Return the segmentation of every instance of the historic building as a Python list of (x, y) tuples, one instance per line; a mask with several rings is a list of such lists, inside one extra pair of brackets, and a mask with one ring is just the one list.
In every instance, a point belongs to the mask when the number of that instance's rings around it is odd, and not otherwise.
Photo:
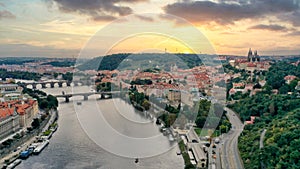
[(180, 102), (181, 100), (181, 91), (179, 90), (170, 89), (168, 93), (168, 100), (171, 101)]
[(248, 62), (260, 62), (260, 57), (257, 52), (257, 50), (254, 51), (254, 55), (253, 53), (251, 49), (251, 47), (249, 50), (247, 60), (248, 58)]
[(16, 84), (0, 84), (0, 97), (2, 97), (6, 95), (7, 94), (13, 94), (11, 93), (17, 94), (21, 94), (21, 93), (23, 89), (23, 88), (19, 86)]
[(0, 111), (0, 140), (11, 134), (15, 133), (16, 132), (20, 129), (20, 117), (15, 108), (14, 107), (10, 107), (8, 108), (1, 108)]
[[(5, 119), (5, 118), (7, 114), (11, 115), (13, 114), (12, 109), (16, 113), (18, 117), (19, 123), (18, 123), (20, 127), (26, 127), (31, 126), (31, 121), (32, 123), (33, 118), (37, 116), (39, 110), (38, 109), (38, 104), (36, 100), (29, 99), (27, 100), (14, 100), (3, 102), (0, 103), (0, 109), (2, 112), (0, 119), (1, 120)], [(11, 129), (7, 128), (5, 128), (9, 130)], [(12, 121), (9, 122), (13, 123)]]

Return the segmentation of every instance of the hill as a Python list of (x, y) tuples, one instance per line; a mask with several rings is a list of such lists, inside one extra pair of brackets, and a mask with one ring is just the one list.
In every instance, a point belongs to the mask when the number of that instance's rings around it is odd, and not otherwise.
[[(202, 64), (200, 57), (210, 61), (208, 63), (215, 64), (214, 62), (219, 62), (214, 55), (207, 55), (201, 54), (203, 55), (191, 54), (175, 54), (153, 53), (145, 53), (137, 54), (123, 53), (115, 54), (98, 57), (94, 58), (76, 66), (80, 70), (110, 70), (126, 68), (129, 69), (143, 68), (152, 67), (150, 68), (157, 67), (167, 69), (172, 65), (176, 63), (179, 68), (191, 68)], [(211, 60), (206, 58), (213, 58)]]

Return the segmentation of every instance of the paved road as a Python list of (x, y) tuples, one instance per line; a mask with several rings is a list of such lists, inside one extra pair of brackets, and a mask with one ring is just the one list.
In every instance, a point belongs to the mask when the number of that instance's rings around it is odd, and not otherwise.
[(260, 149), (263, 148), (264, 144), (263, 143), (266, 131), (268, 130), (264, 129), (261, 134), (260, 139)]
[(224, 109), (227, 111), (227, 116), (229, 120), (232, 125), (232, 129), (226, 134), (225, 133), (222, 137), (222, 142), (220, 145), (220, 150), (222, 164), (222, 168), (231, 169), (241, 169), (243, 168), (243, 164), (239, 154), (238, 145), (238, 138), (241, 133), (242, 133), (244, 125), (236, 115), (236, 113), (231, 110), (227, 108)]
[[(267, 130), (265, 129), (264, 129), (261, 134), (260, 137), (260, 148), (261, 150), (264, 146), (263, 142), (264, 140), (265, 134)], [(259, 162), (261, 163), (261, 168), (264, 169), (265, 167), (264, 163), (262, 162), (264, 161)]]

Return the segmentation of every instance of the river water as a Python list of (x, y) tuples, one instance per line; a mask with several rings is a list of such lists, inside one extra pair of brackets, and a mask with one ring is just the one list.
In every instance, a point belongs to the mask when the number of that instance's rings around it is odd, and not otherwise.
[[(181, 156), (177, 156), (178, 146), (170, 143), (167, 137), (161, 136), (158, 126), (145, 117), (138, 113), (134, 112), (132, 107), (123, 101), (118, 99), (95, 100), (96, 95), (89, 97), (89, 101), (84, 101), (82, 96), (72, 97), (70, 103), (64, 103), (64, 98), (59, 98), (60, 103), (58, 108), (59, 112), (58, 129), (50, 140), (50, 144), (37, 156), (32, 156), (22, 162), (16, 169), (35, 169), (51, 168), (56, 169), (67, 168), (78, 168), (125, 169), (133, 169), (137, 168), (146, 169), (180, 169), (184, 168), (184, 162)], [(104, 146), (99, 145), (98, 141), (94, 142), (92, 138), (96, 135), (87, 134), (81, 124), (84, 121), (79, 121), (78, 117), (83, 116), (79, 119), (93, 120), (94, 116), (90, 114), (97, 106), (101, 107), (102, 113), (112, 127), (116, 130), (124, 135), (132, 137), (145, 137), (158, 136), (159, 144), (153, 146), (141, 146), (137, 145), (139, 151), (135, 150), (131, 150), (130, 143), (128, 143), (128, 149), (124, 148), (119, 153), (115, 153), (116, 150), (110, 151)], [(132, 158), (135, 152), (152, 152), (152, 148), (156, 153), (160, 149), (169, 151), (152, 156), (144, 158), (139, 158), (139, 162), (135, 164), (135, 158)], [(70, 93), (77, 87), (63, 87), (65, 88), (42, 89), (49, 94), (61, 94), (63, 90), (66, 93)], [(82, 100), (82, 105), (73, 104), (72, 100), (76, 102)], [(87, 113), (79, 115), (75, 112), (79, 110), (83, 111)], [(144, 127), (135, 127), (134, 125), (137, 122)], [(127, 158), (122, 154), (129, 152)], [(117, 140), (110, 140), (112, 144)], [(80, 85), (78, 88), (85, 88)], [(86, 86), (85, 90), (89, 90)], [(116, 144), (117, 147), (121, 144)]]

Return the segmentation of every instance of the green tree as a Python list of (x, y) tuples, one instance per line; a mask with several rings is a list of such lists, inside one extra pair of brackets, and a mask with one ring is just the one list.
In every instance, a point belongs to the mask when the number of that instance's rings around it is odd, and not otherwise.
[(145, 110), (149, 110), (151, 105), (148, 100), (144, 99), (143, 104), (142, 102), (142, 106), (143, 106)]
[(39, 119), (38, 118), (34, 118), (31, 125), (33, 129), (35, 129), (39, 127), (40, 125)]
[(57, 78), (59, 74), (55, 72), (54, 74), (53, 72), (53, 77), (56, 79)]

